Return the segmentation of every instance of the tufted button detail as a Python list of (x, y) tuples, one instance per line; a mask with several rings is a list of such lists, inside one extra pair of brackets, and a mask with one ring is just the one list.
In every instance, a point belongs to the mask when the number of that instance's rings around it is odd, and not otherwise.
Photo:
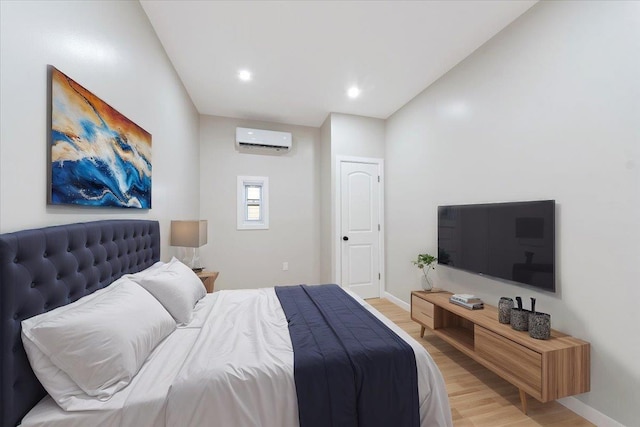
[(13, 317), (14, 320), (17, 320), (19, 317), (17, 313), (15, 313)]
[(18, 263), (18, 258), (16, 258), (18, 257), (14, 258), (13, 262), (14, 260), (14, 263)]
[(67, 249), (67, 252), (71, 252), (71, 248), (69, 246)]
[(44, 258), (47, 258), (48, 255), (47, 252), (44, 252), (43, 255)]
[(44, 304), (44, 308), (45, 310), (49, 308), (50, 304), (48, 302)]
[(32, 288), (34, 288), (36, 285), (35, 281), (31, 283), (30, 286)]
[(60, 280), (61, 279), (61, 275), (59, 273), (56, 277), (57, 280)]

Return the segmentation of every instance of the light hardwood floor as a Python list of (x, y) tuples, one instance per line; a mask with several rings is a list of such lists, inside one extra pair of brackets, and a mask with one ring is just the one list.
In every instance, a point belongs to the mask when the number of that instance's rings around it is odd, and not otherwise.
[(403, 329), (426, 348), (443, 374), (449, 396), (453, 420), (455, 427), (478, 426), (496, 427), (503, 426), (592, 426), (594, 425), (556, 402), (541, 403), (530, 397), (528, 401), (528, 415), (523, 414), (521, 410), (518, 389), (460, 352), (434, 335), (427, 328), (424, 338), (420, 338), (420, 326), (411, 320), (410, 313), (385, 299), (368, 299), (370, 304)]

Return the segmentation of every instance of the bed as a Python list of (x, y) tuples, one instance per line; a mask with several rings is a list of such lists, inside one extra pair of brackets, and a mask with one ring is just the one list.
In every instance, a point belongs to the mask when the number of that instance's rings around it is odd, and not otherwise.
[[(150, 352), (128, 384), (100, 404), (100, 409), (64, 411), (47, 393), (34, 373), (21, 338), (21, 325), (56, 309), (81, 304), (93, 298), (127, 288), (123, 283), (139, 279), (160, 266), (159, 224), (155, 221), (135, 220), (108, 220), (23, 231), (0, 236), (0, 310), (2, 342), (1, 361), (0, 417), (3, 426), (83, 426), (94, 425), (117, 426), (164, 426), (233, 425), (296, 426), (300, 424), (294, 365), (293, 343), (289, 333), (290, 313), (285, 314), (276, 288), (235, 291), (220, 291), (200, 298), (189, 319), (173, 327)], [(366, 309), (374, 320), (386, 324), (416, 355), (420, 426), (451, 426), (451, 416), (442, 376), (424, 348), (364, 301), (352, 295), (350, 299)]]

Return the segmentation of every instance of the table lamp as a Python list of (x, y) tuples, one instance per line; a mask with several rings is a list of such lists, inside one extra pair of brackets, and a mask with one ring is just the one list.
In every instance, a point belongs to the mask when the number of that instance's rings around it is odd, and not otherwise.
[(200, 266), (198, 248), (207, 244), (207, 220), (171, 220), (171, 226), (170, 245), (179, 247), (192, 248), (192, 255), (190, 260), (185, 259), (185, 264), (189, 265), (194, 271), (198, 272), (204, 269)]

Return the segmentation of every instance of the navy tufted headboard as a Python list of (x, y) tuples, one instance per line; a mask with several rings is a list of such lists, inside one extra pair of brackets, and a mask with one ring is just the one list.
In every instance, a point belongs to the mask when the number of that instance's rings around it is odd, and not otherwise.
[(157, 221), (137, 220), (107, 220), (21, 231), (0, 235), (0, 333), (2, 340), (0, 356), (0, 422), (3, 427), (16, 426), (23, 417), (46, 393), (32, 371), (21, 341), (21, 321), (25, 319), (69, 303), (107, 286), (124, 274), (138, 272), (159, 261), (160, 255), (159, 225)]

